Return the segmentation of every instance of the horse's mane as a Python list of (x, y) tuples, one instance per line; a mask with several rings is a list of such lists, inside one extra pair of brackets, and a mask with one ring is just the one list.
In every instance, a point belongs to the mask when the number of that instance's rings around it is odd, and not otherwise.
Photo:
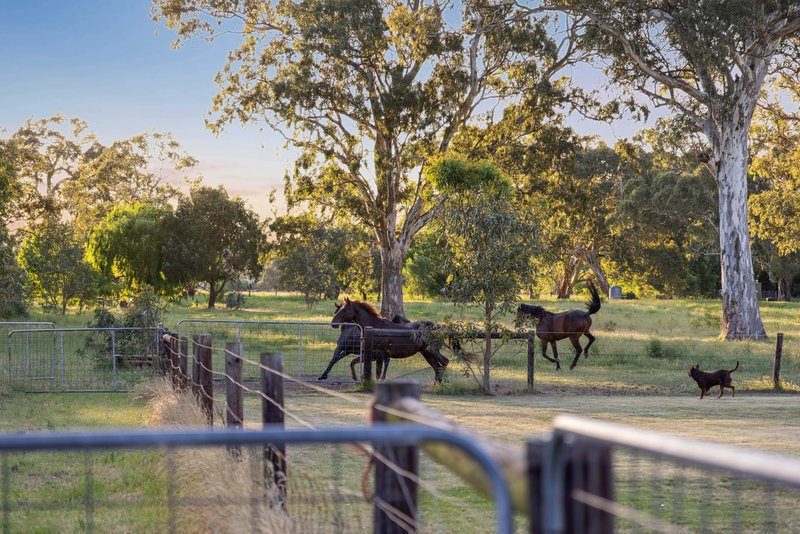
[(358, 305), (370, 314), (378, 318), (384, 319), (383, 318), (375, 307), (375, 306), (368, 302), (356, 300), (352, 300), (349, 302), (353, 305)]

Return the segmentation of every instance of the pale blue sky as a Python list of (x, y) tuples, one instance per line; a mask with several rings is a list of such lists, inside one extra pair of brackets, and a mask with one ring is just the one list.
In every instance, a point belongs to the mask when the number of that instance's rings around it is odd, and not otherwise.
[[(230, 193), (242, 196), (263, 216), (268, 214), (267, 194), (272, 187), (281, 188), (284, 171), (291, 162), (292, 153), (286, 150), (277, 135), (254, 126), (230, 125), (217, 139), (203, 125), (217, 87), (212, 79), (224, 64), (226, 52), (235, 44), (231, 41), (191, 41), (175, 51), (169, 46), (175, 35), (151, 21), (149, 0), (0, 0), (0, 127), (7, 135), (21, 126), (29, 118), (45, 118), (60, 113), (85, 120), (103, 143), (107, 143), (148, 131), (171, 132), (184, 148), (200, 162), (197, 170), (209, 185), (224, 184)], [(577, 121), (573, 124), (582, 134), (597, 133), (612, 143), (616, 137), (630, 136), (636, 127), (626, 122), (610, 126)]]

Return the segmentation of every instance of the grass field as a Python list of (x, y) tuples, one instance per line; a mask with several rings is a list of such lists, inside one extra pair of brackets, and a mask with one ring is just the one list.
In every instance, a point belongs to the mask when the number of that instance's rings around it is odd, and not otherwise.
[[(752, 448), (800, 457), (800, 413), (797, 409), (800, 378), (800, 305), (793, 303), (762, 303), (762, 314), (770, 339), (766, 342), (726, 342), (718, 340), (720, 301), (604, 301), (602, 310), (594, 317), (595, 351), (574, 370), (557, 372), (537, 354), (535, 390), (525, 391), (526, 362), (517, 352), (499, 353), (493, 373), (496, 395), (478, 395), (456, 362), (450, 366), (446, 385), (432, 388), (430, 369), (411, 375), (424, 383), (423, 401), (453, 420), (505, 444), (521, 448), (528, 438), (550, 431), (555, 414), (570, 413), (657, 430), (679, 436)], [(0, 432), (86, 428), (135, 427), (147, 424), (148, 409), (144, 401), (121, 394), (25, 394), (0, 388)], [(435, 498), (423, 494), (423, 507), (430, 516), (431, 530), (446, 532), (476, 532), (491, 528), (491, 506), (447, 472), (424, 460), (423, 471), (439, 492)], [(338, 387), (344, 398), (336, 398), (298, 386), (287, 389), (286, 407), (297, 419), (287, 418), (287, 427), (314, 426), (367, 425), (370, 395), (347, 385)], [(183, 318), (235, 318), (253, 320), (330, 321), (334, 306), (327, 302), (309, 311), (295, 295), (252, 295), (245, 311), (211, 310), (185, 303), (171, 307), (164, 323), (170, 325)], [(142, 480), (142, 467), (159, 463), (154, 452), (134, 456), (103, 454), (96, 470), (109, 473), (105, 495), (125, 495), (133, 484), (157, 499), (165, 490), (163, 479)], [(306, 447), (295, 450), (292, 466), (309, 479), (337, 468), (337, 476), (357, 494), (364, 458), (347, 450), (334, 452)], [(81, 491), (81, 486), (67, 481), (83, 479), (85, 465), (68, 455), (19, 463), (37, 480), (44, 478), (59, 483), (34, 484), (37, 499), (65, 500), (64, 495)], [(686, 372), (697, 362), (705, 369), (731, 368), (737, 359), (742, 363), (734, 376), (737, 394), (698, 400), (699, 391)], [(406, 313), (410, 319), (478, 318), (474, 311), (440, 303), (407, 302)], [(785, 334), (783, 352), (783, 391), (772, 391), (772, 365), (777, 331)], [(89, 316), (46, 317), (38, 314), (31, 320), (52, 320), (59, 326), (84, 326)], [(157, 529), (162, 523), (157, 510), (136, 515), (139, 530)], [(248, 396), (246, 407), (247, 426), (259, 426), (260, 400)], [(552, 311), (584, 306), (579, 298), (570, 302), (548, 301), (543, 305)], [(562, 362), (572, 358), (568, 343), (560, 342)], [(54, 519), (40, 521), (41, 528), (27, 530), (46, 532)]]

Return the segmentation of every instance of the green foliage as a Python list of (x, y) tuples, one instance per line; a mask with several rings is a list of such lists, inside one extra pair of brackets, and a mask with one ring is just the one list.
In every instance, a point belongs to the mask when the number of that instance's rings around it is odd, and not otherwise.
[(331, 207), (371, 231), (383, 258), (382, 302), (391, 309), (402, 307), (402, 255), (440, 203), (423, 169), (432, 157), (446, 153), (456, 133), (466, 128), (475, 111), (496, 99), (537, 101), (550, 110), (559, 103), (560, 87), (549, 80), (563, 65), (558, 48), (547, 32), (547, 21), (530, 19), (515, 3), (487, 3), (480, 1), (445, 3), (346, 0), (332, 4), (325, 0), (278, 3), (220, 3), (214, 0), (154, 0), (154, 18), (177, 32), (179, 41), (228, 33), (243, 36), (218, 77), (220, 90), (214, 101), (212, 127), (216, 132), (232, 121), (263, 122), (284, 134), (289, 141), (302, 149), (291, 176), (286, 177), (285, 195), (290, 206)]
[(162, 320), (166, 307), (165, 302), (150, 288), (145, 288), (132, 299), (120, 318), (107, 310), (98, 308), (94, 312), (93, 318), (86, 324), (86, 328), (99, 329), (119, 329), (113, 332), (109, 330), (93, 332), (87, 336), (82, 349), (78, 350), (78, 357), (92, 357), (98, 366), (109, 367), (114, 365), (125, 366), (129, 360), (124, 357), (146, 357), (157, 358), (156, 328)]
[(164, 227), (169, 254), (164, 257), (162, 271), (166, 280), (173, 285), (187, 287), (200, 282), (207, 282), (209, 291), (208, 308), (214, 308), (218, 298), (224, 295), (228, 283), (242, 276), (257, 280), (263, 267), (261, 257), (265, 249), (265, 237), (257, 214), (245, 206), (244, 201), (237, 197), (231, 199), (223, 187), (214, 188), (198, 185), (192, 187), (189, 196), (181, 199), (174, 213), (168, 217)]
[(244, 308), (246, 304), (247, 298), (243, 293), (236, 291), (226, 293), (225, 298), (225, 306), (230, 309), (236, 309), (236, 310)]
[(407, 290), (414, 295), (433, 299), (442, 298), (442, 293), (447, 283), (448, 274), (446, 257), (447, 251), (447, 245), (436, 224), (419, 234), (409, 250), (404, 270), (404, 278)]
[(84, 261), (84, 249), (82, 244), (75, 236), (70, 225), (50, 219), (38, 224), (31, 228), (32, 233), (25, 238), (20, 247), (18, 261), (27, 274), (30, 294), (41, 301), (46, 308), (57, 310), (64, 314), (68, 305), (74, 301), (83, 303), (92, 298), (99, 283), (94, 271), (88, 263)]
[(648, 358), (664, 360), (670, 360), (678, 357), (678, 353), (674, 348), (667, 344), (656, 338), (651, 338), (645, 346), (645, 354)]
[(448, 195), (468, 191), (492, 189), (498, 191), (510, 189), (511, 183), (500, 171), (496, 165), (485, 161), (474, 163), (458, 157), (442, 157), (426, 167), (426, 173), (428, 178), (437, 191)]
[(95, 229), (89, 238), (86, 257), (90, 264), (107, 277), (121, 280), (124, 287), (135, 292), (141, 287), (150, 286), (167, 295), (174, 294), (178, 288), (163, 276), (164, 255), (166, 248), (166, 233), (164, 225), (170, 214), (170, 210), (151, 204), (135, 203), (115, 207)]
[[(0, 225), (0, 319), (10, 319), (24, 317), (27, 313), (26, 297), (24, 288), (26, 283), (25, 274), (19, 266), (13, 248), (13, 242), (4, 223)], [(4, 220), (9, 204), (16, 194), (16, 187), (17, 183), (15, 169), (8, 160), (4, 159), (2, 151), (0, 151), (0, 220)]]

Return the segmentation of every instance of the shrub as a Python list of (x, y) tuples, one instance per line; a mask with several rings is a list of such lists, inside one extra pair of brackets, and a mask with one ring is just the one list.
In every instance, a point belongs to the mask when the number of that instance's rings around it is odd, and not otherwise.
[(225, 297), (225, 304), (227, 308), (232, 309), (240, 309), (244, 307), (246, 303), (247, 298), (243, 293), (239, 292), (228, 292)]
[(658, 339), (652, 337), (645, 346), (645, 355), (650, 358), (657, 359), (674, 359), (677, 355), (677, 351), (673, 348), (663, 343)]

